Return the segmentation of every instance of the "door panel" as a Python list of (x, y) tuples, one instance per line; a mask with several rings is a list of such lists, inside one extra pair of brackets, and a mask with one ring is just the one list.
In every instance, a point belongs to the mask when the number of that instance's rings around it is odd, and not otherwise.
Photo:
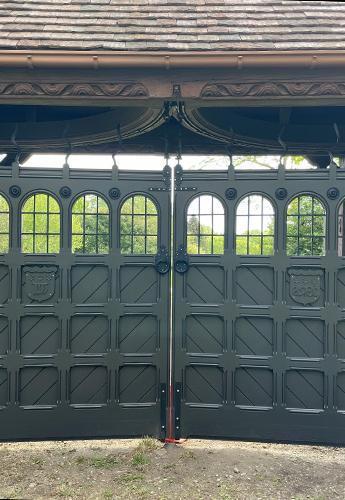
[[(153, 435), (159, 437), (165, 437), (165, 415), (168, 349), (169, 300), (169, 275), (156, 272), (155, 255), (161, 246), (170, 247), (170, 215), (169, 192), (161, 191), (161, 174), (152, 172), (70, 171), (67, 180), (61, 171), (30, 169), (22, 169), (17, 177), (11, 176), (8, 170), (1, 171), (1, 192), (9, 202), (11, 219), (11, 247), (0, 256), (0, 439), (31, 439), (81, 437)], [(134, 206), (129, 226), (120, 226), (120, 211), (126, 201), (136, 195), (150, 200), (144, 207), (148, 213), (141, 214), (140, 207)], [(32, 193), (44, 193), (53, 196), (60, 211), (60, 226), (55, 214), (42, 209), (42, 199), (30, 200)], [(121, 239), (124, 229), (130, 243), (130, 252)], [(55, 237), (61, 238), (61, 250), (57, 253)], [(21, 251), (20, 240), (25, 238), (26, 254)], [(25, 214), (19, 216), (26, 199)], [(152, 215), (152, 205), (157, 208), (156, 215)], [(46, 252), (50, 242), (53, 253)]]
[[(176, 272), (174, 278), (174, 325), (175, 431), (177, 437), (195, 436), (344, 443), (343, 384), (343, 344), (342, 335), (344, 319), (342, 274), (344, 266), (343, 257), (338, 256), (336, 225), (338, 200), (331, 197), (335, 172), (323, 171), (293, 172), (234, 172), (196, 172), (183, 172), (183, 181), (175, 191), (175, 237), (176, 251), (181, 244), (191, 250), (186, 257), (189, 266), (184, 273)], [(198, 210), (196, 198), (214, 196), (223, 205), (225, 215), (224, 252), (210, 250), (210, 242), (202, 235), (207, 234), (214, 238), (217, 228), (210, 218), (198, 217), (202, 213), (210, 215), (208, 205)], [(306, 200), (293, 201), (295, 195), (302, 194), (307, 186)], [(190, 211), (197, 217), (191, 222)], [(223, 233), (218, 221), (219, 234)], [(299, 233), (293, 234), (297, 226)]]

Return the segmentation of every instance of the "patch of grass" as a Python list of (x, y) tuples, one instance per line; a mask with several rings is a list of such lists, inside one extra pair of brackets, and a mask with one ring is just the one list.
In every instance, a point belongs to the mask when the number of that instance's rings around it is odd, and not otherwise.
[(100, 457), (93, 457), (89, 458), (81, 456), (77, 457), (75, 462), (79, 465), (86, 465), (100, 469), (110, 469), (114, 467), (119, 464), (119, 462), (118, 458), (112, 455), (106, 455), (108, 456)]
[(112, 468), (117, 465), (118, 465), (119, 461), (118, 458), (112, 455), (107, 455), (109, 456), (91, 458), (90, 461), (90, 465), (99, 469), (108, 469)]
[(59, 486), (57, 490), (57, 496), (62, 497), (73, 497), (74, 493), (73, 489), (68, 485), (67, 484), (63, 484)]
[(132, 458), (132, 465), (139, 467), (149, 464), (150, 462), (149, 458), (142, 450), (138, 449), (137, 449)]
[(160, 448), (160, 444), (158, 440), (154, 438), (148, 436), (144, 436), (142, 440), (140, 442), (137, 448), (137, 450), (145, 452), (148, 452), (153, 451)]
[(125, 484), (132, 483), (138, 481), (142, 481), (144, 478), (144, 476), (140, 474), (135, 474), (127, 473), (120, 477), (119, 480), (120, 482)]
[(196, 458), (195, 453), (191, 450), (186, 450), (188, 449), (184, 450), (181, 456), (181, 459), (191, 459), (195, 460)]
[(115, 498), (115, 495), (112, 490), (105, 490), (102, 495), (104, 499), (108, 499)]
[(83, 465), (87, 463), (87, 461), (86, 457), (80, 456), (79, 455), (76, 459), (77, 466), (78, 465)]

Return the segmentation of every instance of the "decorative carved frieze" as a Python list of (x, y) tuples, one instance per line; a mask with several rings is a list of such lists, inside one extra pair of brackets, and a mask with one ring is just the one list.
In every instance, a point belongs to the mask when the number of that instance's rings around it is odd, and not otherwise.
[(114, 83), (59, 83), (45, 82), (41, 83), (33, 82), (21, 82), (17, 83), (9, 82), (0, 83), (0, 97), (5, 96), (11, 96), (15, 97), (19, 96), (38, 97), (36, 96), (49, 97), (138, 97), (148, 97), (149, 93), (144, 85), (136, 82)]
[(345, 96), (345, 82), (293, 82), (275, 82), (231, 83), (210, 83), (205, 85), (202, 89), (200, 96), (204, 98), (245, 97), (285, 97), (283, 96), (300, 97)]

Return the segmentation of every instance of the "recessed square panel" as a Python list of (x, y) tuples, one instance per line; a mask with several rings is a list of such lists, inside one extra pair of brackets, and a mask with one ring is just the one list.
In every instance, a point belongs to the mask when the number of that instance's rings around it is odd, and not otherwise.
[(60, 272), (57, 266), (31, 265), (33, 266), (24, 266), (22, 269), (22, 280), (21, 284), (22, 290), (22, 301), (26, 304), (36, 304), (49, 305), (57, 302), (59, 298), (60, 288)]
[(146, 364), (131, 365), (125, 365), (119, 368), (119, 395), (120, 403), (125, 404), (136, 404), (155, 403), (157, 398), (157, 371), (154, 366)]
[(274, 327), (273, 320), (270, 318), (248, 316), (244, 317), (241, 317), (236, 320), (235, 327), (235, 345), (236, 353), (240, 355), (251, 356), (271, 356), (273, 349), (273, 333)]
[(75, 304), (103, 304), (108, 301), (110, 290), (110, 280), (108, 267), (101, 265), (93, 265), (76, 265), (72, 267), (71, 274), (71, 292), (72, 302)]
[(272, 305), (274, 298), (274, 290), (275, 286), (274, 281), (274, 271), (271, 267), (257, 266), (239, 266), (236, 271), (236, 280), (235, 284), (236, 294), (236, 300), (239, 305)]
[(4, 316), (0, 316), (0, 355), (5, 355), (7, 352), (9, 348), (9, 323), (8, 318)]
[(186, 348), (189, 353), (203, 353), (218, 354), (222, 352), (224, 347), (224, 331), (225, 327), (223, 318), (215, 315), (194, 314), (187, 316), (185, 323), (185, 330)]
[(285, 399), (286, 406), (293, 409), (310, 410), (320, 410), (324, 408), (324, 376), (323, 372), (315, 370), (299, 369), (291, 369), (286, 372)]
[(71, 318), (70, 323), (70, 349), (73, 354), (92, 354), (105, 353), (109, 346), (110, 328), (110, 324), (108, 318), (102, 315), (76, 315)]
[(158, 338), (158, 318), (152, 315), (138, 314), (133, 314), (120, 317), (119, 322), (119, 347), (121, 353), (152, 353), (157, 350)]
[(324, 270), (320, 268), (304, 267), (290, 267), (286, 273), (286, 284), (285, 288), (287, 304), (297, 307), (323, 307), (325, 300), (325, 285)]
[(131, 265), (121, 266), (120, 273), (120, 290), (121, 302), (130, 304), (147, 303), (153, 303), (157, 302), (158, 294), (158, 283), (159, 275), (153, 266), (141, 265), (135, 266)]
[(107, 369), (103, 366), (79, 365), (71, 368), (70, 373), (70, 393), (69, 398), (71, 404), (82, 405), (103, 405), (107, 404), (108, 394), (108, 382)]
[(224, 389), (224, 374), (223, 369), (217, 366), (203, 365), (191, 365), (186, 367), (185, 376), (185, 397), (186, 403), (195, 404), (216, 404), (218, 405), (223, 404), (225, 398)]
[(194, 265), (189, 267), (189, 269), (185, 276), (186, 276), (186, 285), (187, 301), (190, 303), (213, 303), (215, 304), (224, 302), (225, 294), (225, 276), (224, 269), (219, 266), (212, 266)]
[(7, 370), (4, 368), (0, 368), (0, 406), (5, 406), (8, 402), (9, 395), (8, 392), (8, 377)]
[(0, 265), (0, 305), (3, 305), (7, 303), (10, 296), (10, 278), (9, 269), (8, 267), (4, 265)]
[(235, 404), (239, 406), (258, 407), (272, 407), (273, 403), (273, 372), (271, 369), (263, 367), (242, 367), (235, 370)]
[(320, 358), (324, 356), (325, 346), (325, 326), (324, 321), (318, 319), (304, 318), (291, 318), (286, 321), (284, 330), (285, 340), (285, 349), (288, 356), (298, 358)]
[(20, 319), (20, 352), (24, 355), (53, 355), (57, 353), (60, 343), (60, 325), (57, 317), (48, 315), (37, 315), (33, 316), (25, 316)]
[(59, 392), (58, 371), (55, 367), (39, 366), (31, 366), (20, 369), (19, 377), (19, 401), (22, 406), (55, 406), (59, 398)]

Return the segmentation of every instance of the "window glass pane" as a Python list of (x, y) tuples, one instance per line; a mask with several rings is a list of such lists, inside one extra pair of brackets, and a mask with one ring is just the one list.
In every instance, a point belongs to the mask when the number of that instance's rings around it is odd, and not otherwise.
[(37, 233), (47, 233), (48, 225), (48, 219), (47, 214), (36, 214), (35, 223), (35, 229)]
[(9, 249), (9, 236), (5, 234), (0, 234), (0, 253), (7, 253)]
[(199, 253), (202, 254), (211, 254), (212, 252), (212, 236), (200, 236), (200, 248)]
[(136, 195), (133, 200), (134, 210), (134, 214), (145, 214), (146, 212), (145, 203), (146, 197), (140, 195)]
[(299, 256), (324, 255), (325, 251), (326, 225), (326, 211), (321, 201), (317, 198), (311, 195), (304, 195), (302, 194), (294, 198), (290, 203), (287, 212), (286, 244), (287, 254)]
[(110, 239), (110, 223), (109, 208), (106, 202), (101, 196), (91, 193), (87, 193), (79, 197), (74, 203), (72, 209), (72, 253), (97, 254), (109, 253)]
[(239, 255), (246, 255), (248, 252), (248, 237), (246, 236), (236, 236), (236, 253)]
[(84, 242), (84, 238), (83, 235), (72, 235), (72, 252), (75, 253), (83, 253), (84, 249), (83, 242)]
[(224, 252), (224, 237), (222, 236), (214, 236), (213, 239), (213, 254), (223, 254)]
[(156, 206), (150, 198), (144, 195), (140, 194), (130, 196), (123, 204), (121, 208), (120, 223), (120, 245), (122, 254), (156, 254), (158, 246), (158, 215)]
[(193, 199), (188, 206), (187, 213), (186, 227), (187, 237), (187, 252), (194, 255), (211, 254), (224, 254), (224, 248), (225, 220), (225, 214), (223, 205), (215, 196), (209, 195), (202, 195)]
[(48, 243), (49, 247), (48, 249), (48, 253), (59, 253), (60, 238), (56, 235), (52, 235), (54, 236), (49, 236)]
[(22, 251), (25, 253), (33, 253), (34, 249), (33, 244), (34, 239), (33, 236), (29, 235), (22, 235)]
[(146, 253), (145, 248), (145, 236), (133, 236), (133, 254), (144, 254)]
[(271, 255), (274, 253), (275, 229), (275, 210), (270, 200), (263, 196), (258, 194), (254, 194), (246, 197), (238, 205), (236, 213), (236, 253), (239, 255)]
[(59, 204), (52, 195), (44, 193), (35, 193), (26, 200), (22, 208), (21, 223), (21, 245), (23, 253), (35, 253), (39, 254), (46, 253), (59, 253), (61, 244), (61, 237), (60, 233), (61, 227), (61, 220)]
[(145, 235), (145, 221), (146, 217), (144, 216), (136, 216), (136, 214), (133, 218), (133, 230), (134, 234), (141, 235)]

